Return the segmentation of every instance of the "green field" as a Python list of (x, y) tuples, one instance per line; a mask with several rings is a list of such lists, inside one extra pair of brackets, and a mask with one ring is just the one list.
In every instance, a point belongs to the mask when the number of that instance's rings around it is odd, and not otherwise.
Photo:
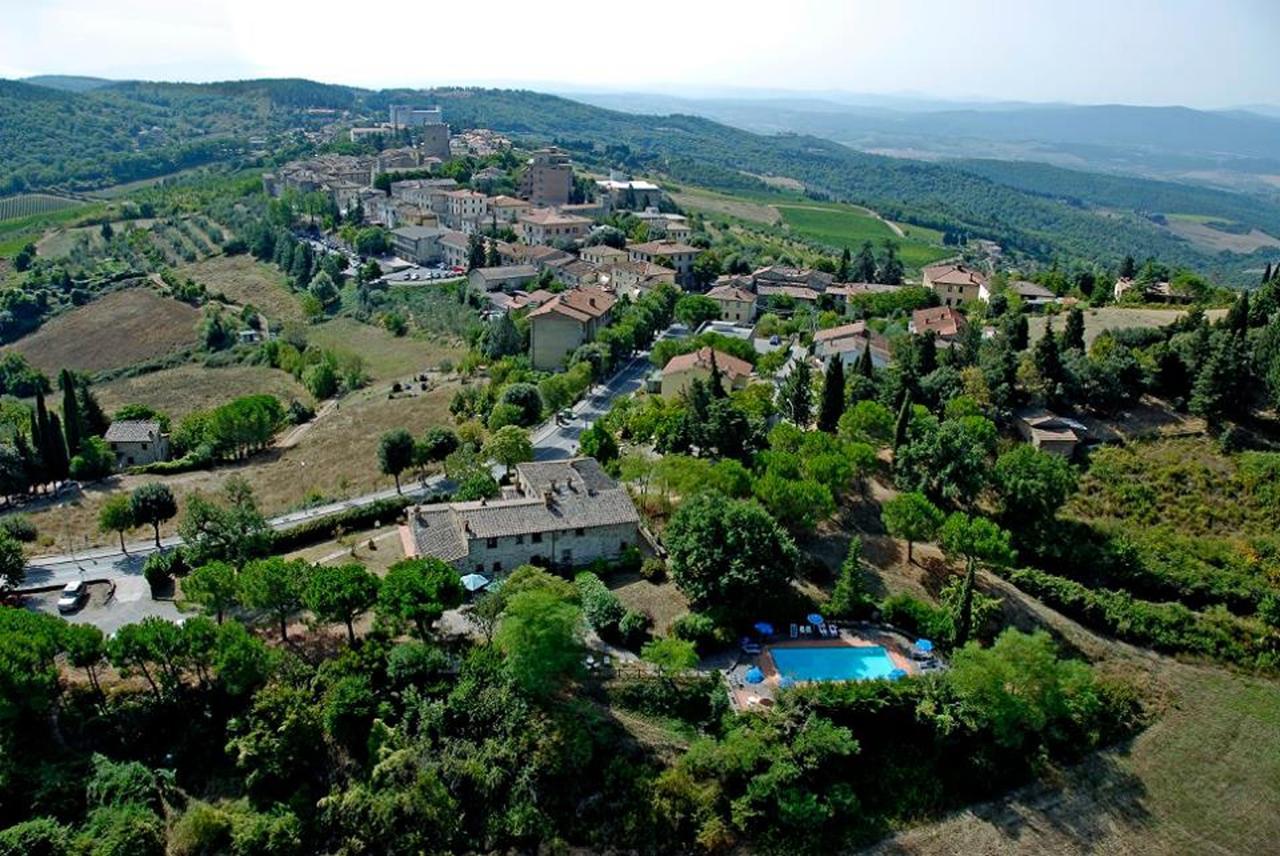
[(26, 244), (37, 240), (48, 228), (80, 221), (84, 217), (101, 212), (103, 206), (95, 205), (77, 205), (43, 213), (36, 213), (10, 219), (0, 219), (0, 257), (13, 256)]
[(792, 231), (799, 236), (840, 249), (847, 248), (855, 252), (868, 240), (877, 244), (887, 238), (897, 242), (902, 259), (908, 268), (917, 268), (953, 254), (945, 248), (910, 237), (902, 238), (887, 224), (861, 208), (847, 205), (813, 203), (809, 204), (781, 204), (775, 205)]

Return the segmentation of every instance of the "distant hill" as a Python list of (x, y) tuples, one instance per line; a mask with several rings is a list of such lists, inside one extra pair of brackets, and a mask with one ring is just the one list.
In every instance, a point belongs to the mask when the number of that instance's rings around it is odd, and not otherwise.
[(791, 132), (818, 135), (862, 150), (919, 158), (986, 158), (1040, 161), (1073, 168), (1122, 173), (1216, 185), (1231, 189), (1276, 190), (1268, 181), (1280, 170), (1280, 120), (1263, 112), (1194, 110), (1182, 107), (1143, 107), (1120, 105), (1002, 104), (948, 108), (937, 102), (889, 108), (873, 104), (795, 97), (732, 99), (684, 99), (661, 95), (609, 93), (579, 96), (587, 102), (612, 109), (699, 115), (759, 133)]
[(108, 79), (95, 77), (64, 75), (39, 75), (23, 78), (21, 82), (71, 92), (84, 92), (110, 85), (114, 82)]
[(1280, 235), (1280, 205), (1274, 201), (1176, 184), (1088, 174), (1002, 161), (929, 162), (869, 154), (818, 136), (796, 134), (762, 135), (693, 115), (637, 115), (530, 91), (459, 88), (372, 91), (300, 80), (255, 80), (208, 84), (116, 83), (78, 94), (14, 81), (0, 81), (0, 126), (18, 133), (0, 135), (0, 193), (47, 188), (75, 189), (125, 181), (240, 156), (242, 140), (330, 119), (311, 116), (311, 108), (350, 110), (354, 120), (383, 116), (390, 102), (439, 103), (454, 128), (491, 127), (529, 144), (556, 143), (594, 163), (668, 176), (675, 181), (729, 191), (764, 195), (775, 192), (757, 176), (785, 176), (801, 182), (813, 196), (867, 205), (892, 219), (997, 240), (1011, 251), (1043, 260), (1113, 264), (1126, 254), (1189, 266), (1229, 282), (1253, 282), (1271, 250), (1234, 253), (1201, 249), (1162, 224), (1159, 215), (1176, 214), (1223, 219), (1231, 229)]

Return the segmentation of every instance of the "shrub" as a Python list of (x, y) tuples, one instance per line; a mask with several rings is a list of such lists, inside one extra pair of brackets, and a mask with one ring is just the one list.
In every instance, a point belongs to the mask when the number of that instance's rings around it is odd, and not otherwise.
[(907, 594), (899, 594), (888, 597), (881, 605), (881, 613), (883, 621), (942, 645), (949, 644), (954, 637), (955, 629), (952, 615), (944, 609), (933, 606)]
[(653, 583), (659, 583), (665, 580), (667, 571), (666, 564), (663, 560), (657, 557), (649, 557), (644, 559), (640, 566), (639, 573), (642, 578)]
[(17, 541), (29, 543), (35, 541), (38, 536), (38, 529), (26, 514), (11, 514), (0, 518), (0, 531)]
[(700, 654), (704, 654), (722, 645), (732, 643), (733, 635), (731, 628), (719, 626), (713, 617), (704, 613), (693, 612), (680, 616), (671, 623), (669, 632), (677, 638), (694, 643)]
[(646, 640), (653, 623), (652, 618), (646, 613), (638, 610), (627, 609), (618, 625), (618, 631), (621, 643), (630, 650), (639, 650)]
[(588, 623), (603, 638), (614, 640), (619, 636), (620, 624), (626, 614), (625, 608), (616, 595), (608, 589), (596, 574), (589, 572), (581, 572), (574, 578), (574, 585), (578, 592), (584, 615)]
[(447, 497), (437, 496), (422, 500), (414, 500), (407, 497), (397, 496), (343, 511), (337, 514), (312, 519), (273, 534), (272, 552), (276, 554), (290, 552), (305, 546), (334, 538), (338, 530), (351, 531), (369, 528), (376, 522), (384, 523), (395, 519), (409, 506), (418, 502), (441, 502)]

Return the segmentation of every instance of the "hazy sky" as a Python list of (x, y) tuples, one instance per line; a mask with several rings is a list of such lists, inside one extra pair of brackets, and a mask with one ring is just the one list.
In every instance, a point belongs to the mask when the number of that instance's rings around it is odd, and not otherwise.
[(1280, 102), (1280, 0), (772, 0), (641, 0), (632, 4), (576, 0), (484, 0), (472, 3), (453, 0), (199, 0), (0, 0), (0, 78), (52, 73), (198, 81), (265, 76), (293, 76), (373, 87), (462, 83), (669, 91), (696, 94), (723, 87), (820, 90), (1091, 103), (1181, 104), (1209, 107)]

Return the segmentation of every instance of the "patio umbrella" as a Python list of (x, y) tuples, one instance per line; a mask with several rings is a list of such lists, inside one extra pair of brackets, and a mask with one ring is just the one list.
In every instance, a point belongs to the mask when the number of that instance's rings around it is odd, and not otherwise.
[(922, 638), (916, 640), (915, 647), (922, 652), (932, 652), (934, 647), (932, 641), (927, 639)]
[(795, 681), (789, 677), (785, 676), (780, 679), (780, 687), (785, 688), (789, 688), (794, 686)]
[(747, 683), (756, 684), (763, 682), (764, 678), (764, 674), (760, 668), (752, 666), (745, 674), (745, 680)]
[(892, 680), (897, 680), (907, 676), (908, 672), (906, 670), (899, 668), (895, 668), (889, 673), (888, 677)]
[(810, 624), (817, 625), (821, 625), (825, 623), (823, 616), (817, 613), (812, 613), (807, 616), (807, 620)]
[(490, 581), (484, 576), (476, 573), (472, 573), (461, 577), (460, 581), (465, 589), (469, 592), (475, 592), (487, 586)]
[(766, 636), (770, 636), (774, 634), (774, 628), (770, 623), (762, 621), (754, 624), (754, 629), (760, 634)]

